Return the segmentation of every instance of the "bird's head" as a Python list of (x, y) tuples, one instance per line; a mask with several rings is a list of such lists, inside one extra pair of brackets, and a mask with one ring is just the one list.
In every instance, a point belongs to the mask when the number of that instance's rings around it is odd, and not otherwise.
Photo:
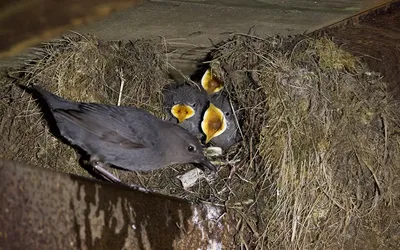
[(164, 140), (166, 141), (168, 147), (165, 152), (165, 158), (168, 164), (175, 164), (196, 163), (201, 165), (213, 171), (216, 171), (216, 167), (212, 164), (209, 161), (204, 154), (204, 150), (199, 140), (193, 135), (186, 130), (175, 124), (171, 124), (170, 129), (166, 132)]

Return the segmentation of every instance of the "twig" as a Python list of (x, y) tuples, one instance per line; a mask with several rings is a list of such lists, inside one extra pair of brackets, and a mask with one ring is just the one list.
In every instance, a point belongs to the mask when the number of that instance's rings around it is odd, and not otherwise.
[(233, 106), (231, 99), (229, 97), (229, 102), (230, 106), (233, 111), (233, 113), (235, 121), (236, 124), (242, 138), (243, 141), (244, 139), (244, 135), (239, 124), (238, 117), (237, 119), (236, 111)]
[(121, 104), (123, 88), (124, 88), (125, 80), (122, 68), (120, 69), (116, 69), (117, 72), (119, 76), (120, 80), (120, 88), (118, 100), (117, 106), (120, 106)]

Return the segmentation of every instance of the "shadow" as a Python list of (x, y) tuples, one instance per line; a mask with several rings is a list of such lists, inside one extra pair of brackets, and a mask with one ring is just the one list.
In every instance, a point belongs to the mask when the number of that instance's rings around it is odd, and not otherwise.
[(213, 59), (210, 52), (202, 59), (198, 61), (197, 60), (196, 67), (197, 68), (196, 70), (190, 77), (190, 78), (192, 81), (200, 83), (202, 77), (207, 70), (208, 68), (209, 70), (210, 64), (208, 63), (203, 63), (206, 62), (210, 61)]

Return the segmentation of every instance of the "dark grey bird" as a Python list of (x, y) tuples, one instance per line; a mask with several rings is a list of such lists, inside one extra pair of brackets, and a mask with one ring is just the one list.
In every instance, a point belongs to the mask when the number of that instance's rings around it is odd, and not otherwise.
[(61, 136), (65, 138), (72, 144), (84, 150), (90, 157), (90, 162), (92, 166), (113, 181), (120, 181), (102, 167), (109, 165), (132, 171), (149, 171), (180, 163), (197, 163), (216, 172), (215, 166), (209, 162), (203, 153), (202, 147), (198, 139), (187, 131), (176, 124), (162, 120), (143, 110), (133, 107), (107, 105), (103, 104), (74, 102), (66, 100), (45, 90), (37, 85), (32, 85), (32, 89), (40, 94), (47, 104), (51, 111)]
[(168, 88), (164, 90), (164, 109), (168, 116), (167, 120), (178, 122), (180, 126), (184, 128), (191, 133), (200, 139), (204, 136), (201, 129), (201, 123), (203, 114), (208, 105), (208, 97), (206, 91), (199, 87), (186, 84), (176, 84), (178, 85), (173, 85)]
[[(241, 140), (241, 135), (239, 132), (239, 126), (238, 122), (241, 120), (242, 112), (238, 111), (235, 103), (231, 103), (226, 95), (222, 93), (218, 93), (209, 96), (211, 105), (207, 110), (218, 108), (220, 112), (207, 112), (203, 119), (203, 124), (207, 123), (209, 119), (212, 123), (220, 123), (221, 125), (219, 129), (223, 129), (223, 131), (218, 131), (218, 129), (209, 129), (209, 127), (213, 128), (213, 126), (208, 126), (208, 130), (203, 125), (203, 131), (212, 143), (216, 146), (226, 149), (230, 147), (236, 143)], [(215, 128), (219, 126), (214, 126)]]

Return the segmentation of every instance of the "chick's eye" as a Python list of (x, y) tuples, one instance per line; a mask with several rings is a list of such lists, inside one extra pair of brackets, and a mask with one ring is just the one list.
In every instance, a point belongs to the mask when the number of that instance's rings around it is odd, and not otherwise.
[(226, 116), (230, 117), (228, 116), (230, 116), (230, 112), (226, 112), (225, 115)]
[(196, 149), (195, 148), (193, 145), (189, 145), (188, 147), (188, 151), (191, 152), (192, 152)]

